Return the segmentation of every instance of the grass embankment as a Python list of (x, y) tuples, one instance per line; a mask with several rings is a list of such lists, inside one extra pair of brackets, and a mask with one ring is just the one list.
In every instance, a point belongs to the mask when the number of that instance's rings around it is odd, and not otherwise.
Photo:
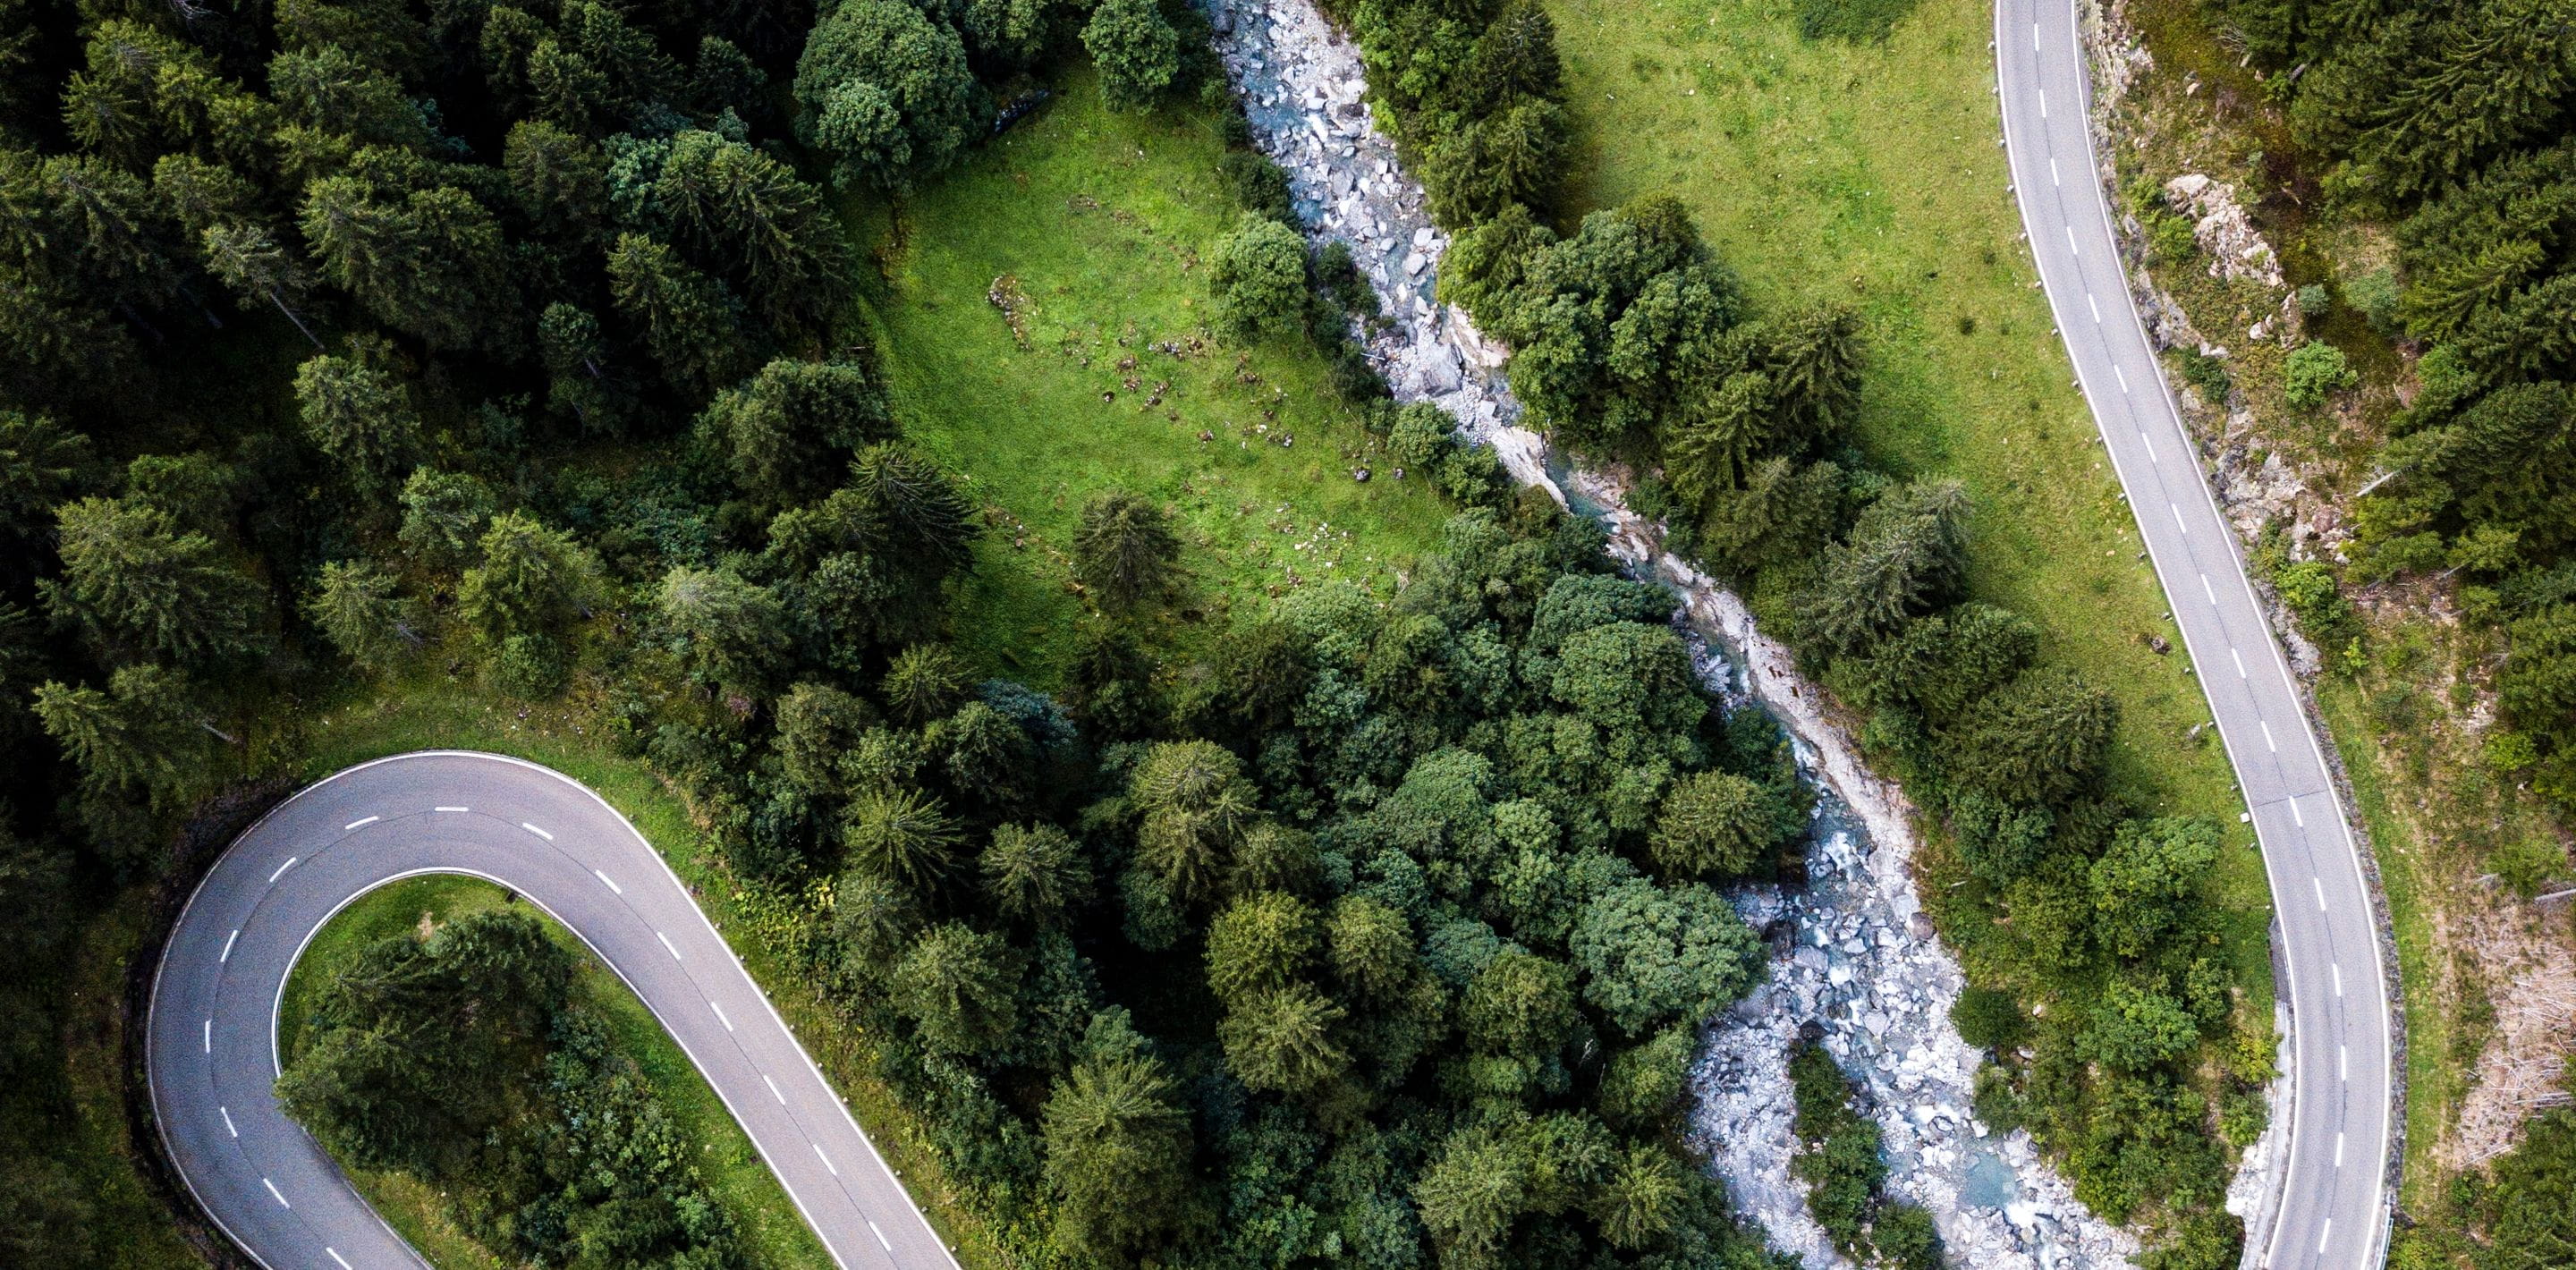
[(2115, 477), (2106, 465), (2018, 233), (1991, 90), (1990, 8), (1976, 0), (1925, 0), (1879, 44), (1802, 38), (1793, 0), (1550, 0), (1588, 166), (1573, 177), (1576, 208), (1609, 207), (1646, 193), (1671, 192), (1692, 208), (1711, 247), (1740, 270), (1759, 307), (1832, 299), (1866, 315), (1871, 351), (1857, 439), (1875, 460), (1903, 475), (1956, 477), (1974, 498), (1971, 592), (2024, 614), (2043, 630), (2043, 660), (2072, 668), (2118, 697), (2122, 716), (2109, 764), (2114, 789), (2145, 810), (2208, 815), (2227, 825), (2229, 846), (2210, 885), (2255, 1019), (2269, 1019), (2268, 888), (2222, 750), (2188, 734), (2209, 716)]
[[(767, 1270), (830, 1267), (829, 1257), (717, 1095), (639, 999), (568, 930), (540, 915), (551, 937), (579, 960), (572, 1003), (600, 1020), (616, 1049), (635, 1063), (685, 1139), (699, 1144), (698, 1170), (709, 1191), (738, 1225), (749, 1265)], [(475, 878), (448, 876), (407, 879), (368, 893), (337, 915), (315, 936), (289, 978), (279, 1010), (280, 1051), (290, 1064), (301, 1054), (316, 995), (366, 947), (385, 938), (417, 934), (469, 914), (503, 908), (515, 902), (500, 888)], [(440, 1192), (400, 1170), (351, 1170), (360, 1192), (414, 1245), (442, 1267), (503, 1268), (506, 1264), (457, 1227)]]
[[(1324, 363), (1300, 337), (1243, 348), (1210, 335), (1204, 254), (1238, 214), (1216, 173), (1223, 149), (1217, 113), (1178, 102), (1141, 115), (1107, 110), (1087, 69), (1069, 77), (1046, 106), (897, 207), (856, 207), (850, 217), (882, 280), (872, 289), (885, 365), (908, 435), (964, 474), (992, 524), (956, 614), (957, 642), (998, 670), (1046, 684), (1069, 655), (1082, 609), (1067, 568), (1074, 522), (1091, 493), (1119, 485), (1162, 502), (1175, 514), (1188, 580), (1160, 620), (1220, 628), (1229, 614), (1299, 582), (1342, 576), (1391, 595), (1403, 563), (1432, 544), (1449, 512), (1421, 482), (1394, 482), (1356, 412), (1330, 388)], [(1352, 473), (1363, 465), (1378, 474), (1363, 484)]]

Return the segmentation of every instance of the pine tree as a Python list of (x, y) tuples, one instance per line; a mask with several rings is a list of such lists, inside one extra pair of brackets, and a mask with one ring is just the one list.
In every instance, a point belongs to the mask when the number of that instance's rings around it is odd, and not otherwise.
[(363, 494), (386, 495), (412, 466), (422, 447), (421, 423), (405, 387), (383, 364), (391, 350), (365, 343), (352, 348), (352, 356), (318, 355), (301, 364), (294, 386), (305, 434)]
[(338, 176), (315, 181), (307, 191), (300, 224), (323, 273), (386, 324), (444, 350), (497, 346), (517, 335), (518, 295), (512, 265), (497, 222), (466, 190), (437, 184), (398, 199), (378, 192), (356, 177)]
[(305, 603), (306, 614), (339, 651), (362, 670), (381, 675), (417, 651), (422, 642), (423, 618), (417, 603), (402, 595), (395, 579), (367, 561), (327, 562), (321, 569)]
[(747, 581), (734, 571), (678, 566), (666, 573), (658, 594), (659, 611), (692, 675), (711, 687), (754, 693), (764, 687), (783, 662), (790, 646), (786, 617), (770, 589)]
[(60, 619), (91, 629), (110, 645), (199, 667), (256, 653), (265, 647), (265, 602), (260, 585), (225, 558), (225, 553), (202, 533), (181, 530), (167, 510), (93, 497), (60, 507), (58, 544), (64, 567), (63, 577), (39, 583), (49, 609)]
[(1121, 489), (1096, 494), (1085, 506), (1073, 538), (1074, 574), (1106, 609), (1127, 609), (1168, 589), (1180, 546), (1161, 507)]
[(548, 528), (526, 513), (512, 511), (493, 516), (480, 541), (481, 563), (464, 574), (458, 590), (459, 613), (488, 648), (498, 649), (513, 636), (556, 636), (588, 610), (601, 590), (600, 567), (595, 557), (564, 531)]
[(644, 330), (645, 341), (665, 374), (675, 385), (700, 395), (742, 375), (752, 357), (739, 329), (735, 303), (719, 282), (684, 263), (668, 245), (632, 233), (621, 236), (609, 255), (607, 266), (612, 294), (621, 313)]

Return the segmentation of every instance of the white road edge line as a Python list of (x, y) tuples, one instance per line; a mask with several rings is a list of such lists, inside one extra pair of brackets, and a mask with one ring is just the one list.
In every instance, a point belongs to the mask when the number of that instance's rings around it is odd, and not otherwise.
[(229, 1114), (228, 1107), (219, 1106), (219, 1111), (230, 1136), (237, 1139), (239, 1135), (238, 1130)]
[(262, 1183), (282, 1207), (291, 1209), (291, 1205), (275, 1185), (271, 1179), (263, 1176)]
[(268, 880), (272, 884), (286, 871), (299, 861), (301, 857), (291, 857), (270, 874)]
[(349, 832), (361, 827), (380, 821), (383, 818), (379, 815), (372, 815), (356, 821), (350, 822), (344, 825), (344, 832)]
[(866, 1219), (870, 1230), (885, 1251), (892, 1252), (891, 1245), (872, 1219)]
[(723, 1024), (729, 1033), (735, 1030), (730, 1021), (716, 1002), (710, 999), (709, 1003), (719, 1021)]
[(552, 841), (555, 837), (551, 833), (528, 822), (521, 822), (521, 827), (526, 830), (548, 841)]
[(767, 1074), (763, 1072), (762, 1079), (775, 1099), (782, 1107), (786, 1102), (782, 1093)]
[(658, 939), (675, 960), (682, 960), (681, 954), (664, 933), (657, 929), (656, 935)]
[(826, 1166), (827, 1170), (835, 1177), (839, 1176), (837, 1168), (818, 1144), (810, 1144), (817, 1155)]
[(622, 896), (623, 892), (621, 887), (601, 870), (593, 869), (594, 875), (614, 893)]
[(228, 936), (223, 949), (219, 956), (219, 964), (227, 963), (229, 956), (241, 931), (237, 928), (232, 930)]

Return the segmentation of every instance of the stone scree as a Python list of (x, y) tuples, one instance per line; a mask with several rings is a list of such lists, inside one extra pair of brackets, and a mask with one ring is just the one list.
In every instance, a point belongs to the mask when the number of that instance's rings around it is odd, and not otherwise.
[(1819, 795), (1803, 888), (1744, 887), (1731, 896), (1740, 913), (1772, 942), (1767, 983), (1707, 1028), (1693, 1078), (1692, 1136), (1707, 1150), (1741, 1213), (1763, 1224), (1775, 1248), (1803, 1255), (1811, 1267), (1847, 1267), (1806, 1209), (1806, 1187), (1789, 1173), (1795, 1145), (1785, 1051), (1807, 1027), (1863, 1089), (1862, 1103), (1882, 1129), (1894, 1195), (1925, 1205), (1936, 1217), (1953, 1264), (1989, 1270), (2104, 1270), (2129, 1266), (2137, 1241), (2086, 1211), (2022, 1133), (1994, 1134), (1972, 1114), (1972, 1076), (1981, 1058), (1947, 1022), (1963, 978), (1922, 912), (1907, 866), (1914, 842), (1904, 794), (1864, 768), (1855, 741), (1829, 716), (1822, 692), (1798, 677), (1788, 650), (1758, 633), (1742, 600), (1661, 547), (1662, 529), (1625, 509), (1618, 479), (1570, 468), (1528, 427), (1500, 371), (1509, 353), (1479, 335), (1465, 314), (1434, 299), (1434, 280), (1449, 237), (1430, 222), (1423, 194), (1371, 120), (1358, 48), (1306, 0), (1206, 0), (1225, 66), (1262, 149), (1285, 168), (1309, 237), (1347, 242), (1390, 319), (1379, 331), (1359, 333), (1400, 401), (1433, 401), (1455, 417), (1464, 436), (1494, 447), (1511, 475), (1606, 523), (1612, 553), (1631, 576), (1665, 581), (1684, 601), (1676, 621), (1694, 639), (1704, 672), (1731, 704), (1759, 704), (1790, 731), (1799, 766)]

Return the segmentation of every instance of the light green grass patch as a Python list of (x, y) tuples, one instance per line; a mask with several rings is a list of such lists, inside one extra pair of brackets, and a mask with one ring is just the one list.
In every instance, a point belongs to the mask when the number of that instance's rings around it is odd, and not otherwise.
[(2107, 466), (2019, 236), (1993, 99), (1989, 7), (1971, 0), (1924, 0), (1881, 44), (1802, 39), (1794, 0), (1549, 0), (1566, 62), (1568, 95), (1591, 160), (1570, 187), (1577, 209), (1612, 206), (1651, 192), (1677, 195), (1693, 210), (1712, 249), (1739, 270), (1758, 306), (1843, 301), (1866, 315), (1871, 351), (1858, 439), (1875, 460), (1902, 474), (1957, 477), (1974, 498), (1971, 590), (2029, 616), (2043, 631), (2043, 655), (2113, 692), (2122, 707), (2110, 768), (2114, 788), (2145, 808), (2208, 815), (2228, 826), (2230, 845), (2211, 890), (2230, 915), (2228, 945), (2260, 1018), (2269, 1014), (2268, 889), (2221, 750), (2185, 737), (2209, 716), (2115, 477)]
[[(610, 1040), (646, 1077), (683, 1138), (700, 1146), (697, 1167), (710, 1192), (737, 1223), (751, 1267), (828, 1270), (831, 1260), (717, 1095), (638, 998), (568, 930), (541, 913), (532, 913), (579, 964), (573, 999), (601, 1021)], [(405, 879), (368, 892), (333, 917), (313, 938), (291, 973), (280, 1004), (279, 1045), (288, 1062), (300, 1055), (319, 994), (363, 949), (386, 938), (413, 935), (468, 915), (516, 906), (515, 898), (481, 879), (451, 875)], [(442, 1267), (499, 1267), (505, 1264), (455, 1225), (442, 1193), (399, 1170), (350, 1170), (362, 1194), (409, 1240)]]
[(1086, 498), (1119, 485), (1164, 502), (1177, 516), (1189, 581), (1157, 616), (1190, 644), (1190, 623), (1219, 627), (1229, 613), (1299, 583), (1343, 576), (1391, 595), (1401, 566), (1430, 545), (1450, 512), (1421, 481), (1395, 481), (1376, 441), (1329, 385), (1324, 364), (1300, 336), (1242, 347), (1210, 333), (1205, 259), (1237, 214), (1216, 176), (1223, 149), (1214, 112), (1177, 103), (1147, 115), (1107, 111), (1087, 69), (1064, 82), (1052, 102), (893, 210), (866, 206), (850, 216), (885, 277), (874, 298), (884, 360), (907, 434), (967, 476), (990, 525), (955, 618), (960, 641), (991, 667), (1047, 685), (1065, 662), (1082, 609), (1067, 568), (1073, 527)]

